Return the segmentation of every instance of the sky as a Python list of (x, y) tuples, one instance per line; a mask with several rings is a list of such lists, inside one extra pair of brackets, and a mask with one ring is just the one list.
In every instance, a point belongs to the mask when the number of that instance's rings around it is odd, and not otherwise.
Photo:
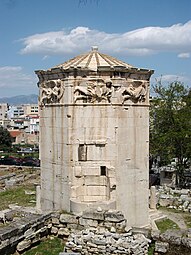
[(37, 77), (34, 70), (46, 70), (64, 62), (82, 53), (86, 53), (91, 51), (91, 46), (98, 46), (99, 52), (107, 54), (132, 65), (139, 68), (143, 68), (155, 70), (154, 74), (151, 79), (151, 86), (157, 83), (156, 81), (162, 79), (162, 83), (167, 84), (174, 81), (178, 81), (183, 82), (186, 86), (191, 87), (191, 0), (77, 0), (0, 0), (0, 97), (9, 97), (19, 95), (38, 94)]

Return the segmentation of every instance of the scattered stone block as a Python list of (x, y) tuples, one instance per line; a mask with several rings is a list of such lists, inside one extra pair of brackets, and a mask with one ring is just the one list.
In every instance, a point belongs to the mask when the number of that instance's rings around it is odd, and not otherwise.
[(24, 240), (20, 242), (17, 246), (17, 251), (21, 252), (22, 251), (23, 251), (28, 248), (29, 248), (31, 244), (31, 240), (30, 239), (28, 240)]
[(169, 243), (165, 242), (163, 242), (157, 241), (155, 244), (155, 250), (156, 252), (165, 253), (168, 251), (169, 247)]
[(84, 211), (82, 215), (83, 218), (90, 219), (99, 220), (103, 221), (104, 219), (104, 212), (100, 211), (90, 210), (86, 210), (88, 211)]
[(76, 216), (68, 214), (61, 214), (60, 217), (60, 219), (59, 219), (61, 223), (65, 223), (68, 224), (66, 223), (74, 224), (78, 224), (78, 220), (77, 220)]
[(70, 235), (70, 231), (66, 228), (60, 228), (58, 231), (58, 236), (62, 236), (67, 237)]
[(58, 228), (53, 226), (51, 229), (51, 234), (56, 235), (58, 232)]
[(105, 220), (111, 222), (120, 222), (124, 220), (124, 214), (123, 216), (122, 212), (114, 210), (109, 210), (105, 212), (104, 217), (105, 215)]

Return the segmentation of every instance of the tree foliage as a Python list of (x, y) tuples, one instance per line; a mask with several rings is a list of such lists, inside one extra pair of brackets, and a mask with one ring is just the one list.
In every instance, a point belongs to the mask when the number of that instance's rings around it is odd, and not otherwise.
[(12, 145), (12, 138), (8, 130), (0, 126), (0, 150), (10, 150), (10, 149)]
[(177, 172), (181, 180), (183, 171), (191, 158), (191, 90), (185, 87), (183, 83), (175, 81), (175, 82), (170, 83), (167, 87), (163, 86), (161, 82), (159, 82), (153, 87), (156, 97), (151, 100), (150, 117), (150, 153), (155, 156), (160, 156), (160, 161), (162, 165), (168, 164), (173, 158), (177, 158)]

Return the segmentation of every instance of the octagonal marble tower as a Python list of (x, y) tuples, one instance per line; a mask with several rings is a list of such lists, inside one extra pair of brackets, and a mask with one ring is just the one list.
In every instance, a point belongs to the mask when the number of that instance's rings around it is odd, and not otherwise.
[(139, 69), (109, 56), (98, 52), (98, 47), (92, 47), (92, 51), (79, 56), (45, 71), (41, 70), (36, 71), (39, 81), (40, 94), (39, 98), (40, 110), (40, 148), (41, 170), (41, 204), (42, 210), (64, 210), (69, 212), (78, 213), (88, 208), (100, 207), (104, 209), (117, 209), (124, 213), (129, 225), (139, 227), (146, 226), (148, 222), (148, 190), (149, 172), (148, 168), (149, 156), (149, 80), (154, 70)]

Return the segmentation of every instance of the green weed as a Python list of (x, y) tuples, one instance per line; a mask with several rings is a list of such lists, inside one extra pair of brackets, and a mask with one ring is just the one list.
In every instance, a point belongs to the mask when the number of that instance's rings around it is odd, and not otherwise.
[(11, 204), (16, 204), (22, 206), (35, 206), (35, 203), (31, 201), (35, 201), (36, 200), (36, 196), (34, 193), (33, 195), (25, 194), (25, 190), (30, 191), (35, 191), (35, 186), (33, 185), (28, 185), (26, 186), (22, 186), (11, 188), (5, 191), (0, 192), (0, 202), (1, 200), (0, 206), (0, 210), (2, 210), (8, 208), (8, 205)]
[(156, 221), (156, 224), (158, 228), (162, 233), (169, 229), (179, 229), (178, 225), (173, 221), (169, 219), (162, 219), (164, 220), (160, 220)]
[(23, 253), (23, 255), (57, 255), (61, 252), (63, 252), (64, 248), (64, 244), (63, 240), (60, 239), (56, 237), (52, 237), (45, 240), (46, 241), (41, 241), (40, 244), (33, 248)]

